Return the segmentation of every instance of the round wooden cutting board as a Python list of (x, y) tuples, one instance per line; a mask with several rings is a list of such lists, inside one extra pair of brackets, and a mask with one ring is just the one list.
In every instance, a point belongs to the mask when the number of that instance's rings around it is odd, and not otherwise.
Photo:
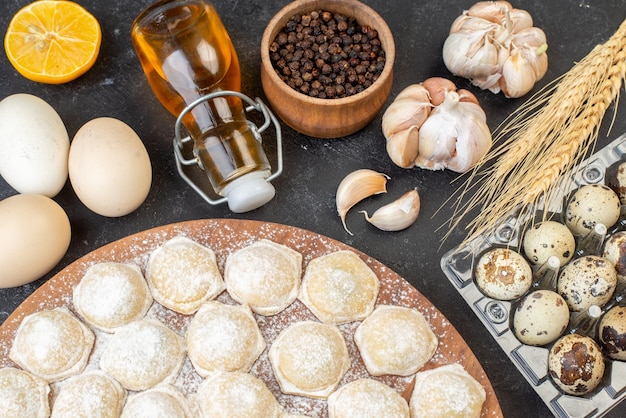
[[(136, 263), (144, 271), (150, 253), (167, 240), (180, 235), (185, 236), (214, 250), (222, 273), (227, 255), (260, 239), (267, 239), (294, 249), (303, 255), (303, 270), (310, 260), (328, 253), (341, 250), (350, 250), (360, 256), (378, 276), (381, 284), (377, 304), (390, 304), (415, 308), (424, 314), (439, 340), (437, 352), (423, 369), (428, 369), (451, 363), (459, 363), (483, 385), (487, 395), (482, 413), (482, 417), (501, 417), (502, 413), (497, 399), (487, 376), (471, 350), (456, 330), (436, 307), (431, 304), (422, 294), (389, 268), (361, 252), (343, 243), (303, 229), (272, 223), (243, 220), (209, 219), (184, 222), (162, 226), (135, 234), (106, 245), (82, 257), (51, 278), (18, 307), (0, 328), (0, 367), (15, 366), (8, 355), (16, 330), (24, 317), (39, 310), (65, 306), (73, 310), (72, 291), (88, 267), (95, 263), (109, 261)], [(327, 415), (326, 401), (282, 394), (271, 369), (266, 350), (257, 361), (250, 372), (263, 380), (288, 412), (304, 414), (317, 417)], [(313, 314), (297, 299), (292, 305), (277, 315), (269, 317), (255, 316), (269, 347), (283, 328), (296, 321), (315, 320)], [(338, 325), (346, 340), (352, 359), (352, 366), (343, 379), (342, 384), (368, 375), (353, 340), (353, 335), (358, 323)], [(147, 315), (157, 318), (182, 335), (191, 317), (174, 313), (159, 305), (155, 302)], [(201, 379), (195, 372), (188, 359), (174, 385), (187, 395), (194, 392)], [(413, 377), (383, 376), (376, 378), (396, 388), (407, 400), (412, 390)], [(97, 352), (95, 347), (89, 367), (97, 367)], [(225, 291), (217, 300), (233, 303)], [(96, 341), (100, 338), (105, 339), (108, 335), (96, 332)]]

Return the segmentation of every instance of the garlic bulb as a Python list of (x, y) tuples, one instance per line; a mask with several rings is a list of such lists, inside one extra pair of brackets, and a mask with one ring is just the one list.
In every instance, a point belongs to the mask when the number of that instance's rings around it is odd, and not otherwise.
[(506, 1), (481, 1), (471, 7), (455, 20), (451, 26), (450, 33), (443, 46), (443, 59), (446, 66), (453, 74), (467, 78), (475, 85), (484, 90), (488, 89), (494, 93), (503, 92), (506, 97), (513, 98), (521, 97), (530, 91), (536, 82), (546, 74), (548, 65), (546, 36), (542, 30), (533, 26), (533, 20), (529, 13), (523, 10), (514, 8)]
[(365, 210), (360, 212), (365, 215), (365, 219), (371, 224), (384, 231), (398, 231), (406, 228), (413, 224), (419, 215), (420, 209), (420, 198), (416, 188), (406, 193), (395, 201), (381, 207), (375, 211), (370, 218)]
[(463, 89), (457, 90), (455, 84), (444, 78), (432, 77), (419, 84), (410, 85), (401, 92), (385, 111), (382, 118), (382, 128), (386, 141), (386, 149), (394, 164), (404, 168), (419, 167), (434, 170), (449, 169), (462, 174), (472, 167), (485, 155), (492, 145), (492, 137), (486, 122), (486, 116), (472, 92)]
[(368, 169), (359, 169), (348, 174), (339, 184), (336, 194), (336, 205), (344, 228), (351, 236), (352, 234), (348, 229), (345, 220), (347, 213), (355, 204), (368, 197), (378, 194), (386, 192), (386, 183), (389, 178), (387, 175)]

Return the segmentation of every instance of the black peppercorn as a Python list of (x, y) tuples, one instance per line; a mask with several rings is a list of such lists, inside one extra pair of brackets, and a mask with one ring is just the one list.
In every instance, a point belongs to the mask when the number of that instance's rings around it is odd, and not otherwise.
[(376, 30), (366, 25), (360, 25), (355, 18), (327, 11), (315, 10), (308, 13), (295, 15), (288, 21), (270, 45), (270, 60), (280, 78), (293, 89), (309, 96), (328, 99), (346, 97), (363, 91), (378, 79), (384, 68), (385, 62), (385, 54)]

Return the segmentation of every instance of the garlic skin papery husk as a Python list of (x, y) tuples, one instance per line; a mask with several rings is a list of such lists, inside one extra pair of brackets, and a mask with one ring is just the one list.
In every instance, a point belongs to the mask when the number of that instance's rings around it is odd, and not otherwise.
[(370, 169), (358, 169), (348, 174), (340, 183), (337, 189), (336, 196), (336, 204), (344, 229), (351, 235), (353, 234), (348, 230), (345, 219), (348, 212), (355, 204), (368, 197), (378, 194), (386, 192), (386, 183), (389, 178), (386, 174), (380, 173)]
[(474, 85), (497, 94), (501, 91), (509, 98), (518, 98), (528, 93), (545, 74), (548, 68), (547, 43), (545, 33), (540, 28), (534, 27), (532, 18), (528, 12), (511, 6), (508, 1), (483, 1), (475, 4), (467, 10), (452, 23), (449, 35), (443, 45), (443, 59), (446, 66), (453, 74), (469, 79)]
[(384, 113), (382, 119), (382, 128), (386, 141), (386, 149), (394, 164), (404, 168), (419, 167), (432, 170), (448, 169), (460, 173), (464, 173), (474, 166), (487, 152), (492, 146), (492, 136), (486, 121), (485, 113), (472, 93), (463, 89), (458, 90), (452, 81), (440, 77), (432, 77), (419, 84), (411, 85), (401, 91)]
[(409, 191), (396, 200), (388, 204), (381, 207), (374, 212), (370, 218), (365, 210), (360, 212), (364, 214), (367, 221), (381, 230), (386, 231), (399, 231), (405, 229), (414, 223), (418, 217), (420, 210), (420, 197), (417, 190), (414, 189)]

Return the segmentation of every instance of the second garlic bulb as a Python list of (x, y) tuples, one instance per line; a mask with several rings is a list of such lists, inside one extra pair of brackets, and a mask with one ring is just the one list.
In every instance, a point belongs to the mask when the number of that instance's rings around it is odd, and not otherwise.
[(521, 97), (530, 91), (533, 87), (545, 74), (548, 68), (547, 43), (545, 34), (540, 28), (534, 27), (532, 18), (528, 12), (512, 7), (508, 1), (481, 1), (474, 5), (455, 20), (451, 26), (450, 33), (443, 46), (443, 59), (446, 66), (453, 74), (469, 79), (472, 83), (484, 90), (488, 89), (494, 93), (503, 92), (506, 97), (513, 98)]
[(382, 128), (386, 141), (386, 149), (393, 162), (400, 167), (409, 168), (416, 166), (432, 170), (449, 169), (456, 172), (464, 173), (474, 166), (488, 151), (492, 145), (492, 137), (486, 122), (486, 115), (473, 94), (463, 89), (457, 90), (453, 82), (444, 78), (434, 77), (426, 80), (422, 83), (411, 85), (402, 90), (386, 110), (382, 118)]

